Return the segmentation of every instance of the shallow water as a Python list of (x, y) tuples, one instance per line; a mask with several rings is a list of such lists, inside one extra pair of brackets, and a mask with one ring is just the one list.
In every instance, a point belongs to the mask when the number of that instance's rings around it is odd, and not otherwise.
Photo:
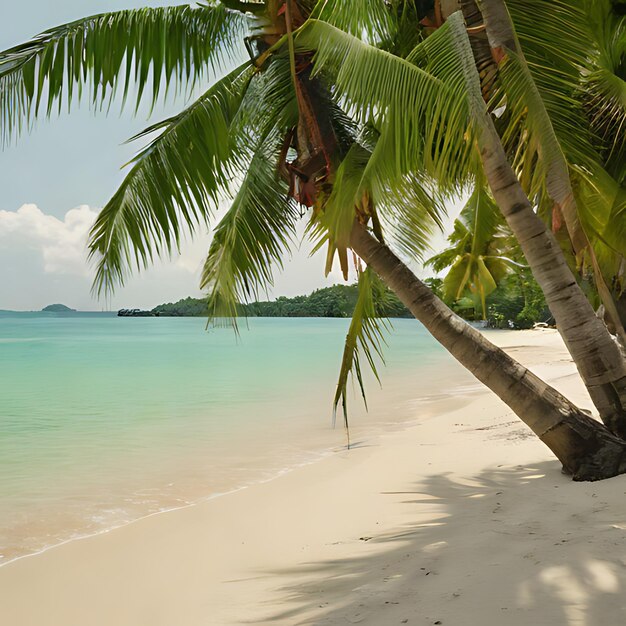
[[(345, 444), (345, 434), (340, 425), (333, 429), (331, 406), (348, 319), (251, 319), (238, 340), (228, 328), (205, 331), (203, 318), (119, 318), (112, 314), (86, 314), (0, 313), (0, 563), (72, 538), (101, 531), (158, 511), (180, 506), (267, 479), (286, 469), (312, 461)], [(415, 320), (394, 320), (386, 351), (387, 366), (380, 369), (383, 390), (368, 376), (369, 413), (365, 414), (358, 392), (350, 398), (352, 439), (359, 444), (384, 429), (419, 417), (431, 397), (439, 397), (451, 377), (468, 382), (461, 370)]]

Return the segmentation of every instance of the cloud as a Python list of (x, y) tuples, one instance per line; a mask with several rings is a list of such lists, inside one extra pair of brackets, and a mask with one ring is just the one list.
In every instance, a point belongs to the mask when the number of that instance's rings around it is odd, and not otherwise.
[[(6, 246), (13, 246), (38, 252), (42, 257), (44, 273), (89, 277), (93, 274), (88, 263), (86, 246), (88, 234), (98, 214), (98, 210), (85, 205), (68, 210), (62, 219), (45, 213), (36, 204), (24, 204), (16, 211), (0, 210), (0, 243)], [(194, 241), (185, 242), (180, 255), (173, 254), (175, 267), (189, 274), (197, 274), (206, 254), (207, 246), (207, 237), (201, 237)]]
[(0, 210), (0, 242), (6, 245), (12, 245), (37, 251), (41, 254), (44, 272), (48, 274), (59, 274), (79, 276), (89, 276), (90, 272), (86, 258), (86, 239), (89, 231), (99, 212), (85, 205), (69, 210), (62, 219), (44, 213), (35, 204), (24, 204), (16, 211), (8, 211)]
[(199, 296), (199, 277), (210, 239), (209, 233), (200, 231), (193, 238), (186, 234), (181, 245), (181, 254), (173, 253), (171, 258), (156, 260), (154, 265), (141, 272), (134, 271), (124, 287), (119, 287), (111, 300), (97, 300), (91, 291), (94, 268), (87, 260), (87, 238), (99, 210), (86, 205), (78, 206), (58, 216), (47, 213), (34, 204), (24, 204), (16, 211), (0, 210), (0, 309), (36, 310), (52, 302), (62, 302), (83, 310), (94, 310), (102, 308), (150, 308), (164, 301), (174, 301), (190, 295)]

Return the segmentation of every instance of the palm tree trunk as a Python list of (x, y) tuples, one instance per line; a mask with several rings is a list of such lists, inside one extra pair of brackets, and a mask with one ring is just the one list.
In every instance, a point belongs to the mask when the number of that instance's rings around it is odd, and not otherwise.
[[(483, 106), (484, 113), (479, 118), (479, 147), (486, 178), (495, 200), (521, 247), (535, 278), (543, 291), (558, 328), (597, 409), (601, 418), (610, 431), (626, 440), (626, 363), (617, 344), (602, 321), (597, 316), (575, 279), (555, 238), (535, 212), (509, 162), (488, 110)], [(484, 62), (484, 48), (486, 40), (473, 37), (472, 42), (476, 61)], [(477, 16), (474, 0), (463, 0), (463, 12), (476, 23)]]
[(507, 160), (499, 139), (490, 132), (483, 132), (481, 139), (481, 157), (489, 185), (496, 201), (518, 241), (537, 281), (544, 293), (549, 307), (556, 321), (557, 327), (604, 422), (610, 430), (621, 437), (626, 439), (626, 367), (618, 345), (612, 338), (603, 322), (597, 316), (572, 274), (556, 241), (532, 208)]
[(372, 236), (363, 225), (355, 223), (351, 236), (350, 244), (355, 253), (367, 263), (396, 294), (409, 310), (446, 349), (480, 381), (498, 395), (551, 450), (575, 480), (597, 480), (610, 477), (626, 472), (626, 443), (614, 436), (600, 423), (591, 418), (531, 372), (490, 342), (479, 332), (456, 315), (419, 280), (387, 247)]

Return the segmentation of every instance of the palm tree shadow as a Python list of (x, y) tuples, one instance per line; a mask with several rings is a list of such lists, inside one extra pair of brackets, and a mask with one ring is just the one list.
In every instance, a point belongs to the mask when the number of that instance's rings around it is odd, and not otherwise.
[(626, 623), (626, 601), (622, 598), (626, 587), (626, 508), (621, 501), (626, 486), (620, 478), (591, 484), (573, 483), (560, 474), (556, 463), (547, 462), (530, 467), (492, 468), (463, 483), (447, 474), (425, 477), (401, 502), (411, 506), (413, 522), (384, 535), (361, 536), (353, 551), (361, 556), (305, 564), (289, 570), (266, 572), (266, 576), (281, 576), (291, 582), (278, 590), (279, 602), (266, 605), (270, 615), (262, 623), (315, 624), (429, 624), (496, 625), (586, 626)]

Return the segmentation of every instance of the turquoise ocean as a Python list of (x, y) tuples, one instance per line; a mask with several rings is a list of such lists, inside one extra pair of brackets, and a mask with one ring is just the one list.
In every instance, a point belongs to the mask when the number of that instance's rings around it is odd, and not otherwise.
[[(342, 449), (347, 440), (340, 416), (333, 428), (332, 401), (349, 319), (254, 318), (242, 323), (239, 337), (227, 328), (205, 329), (205, 320), (198, 318), (120, 318), (110, 313), (79, 313), (69, 314), (0, 312), (0, 564), (75, 538), (104, 531), (156, 512), (183, 506), (254, 484)], [(387, 336), (386, 365), (380, 368), (382, 388), (370, 374), (366, 377), (369, 411), (365, 412), (358, 388), (350, 396), (351, 438), (354, 445), (368, 445), (378, 434), (424, 417), (434, 401), (449, 393), (451, 384), (471, 384), (471, 379), (415, 320), (394, 320)]]

